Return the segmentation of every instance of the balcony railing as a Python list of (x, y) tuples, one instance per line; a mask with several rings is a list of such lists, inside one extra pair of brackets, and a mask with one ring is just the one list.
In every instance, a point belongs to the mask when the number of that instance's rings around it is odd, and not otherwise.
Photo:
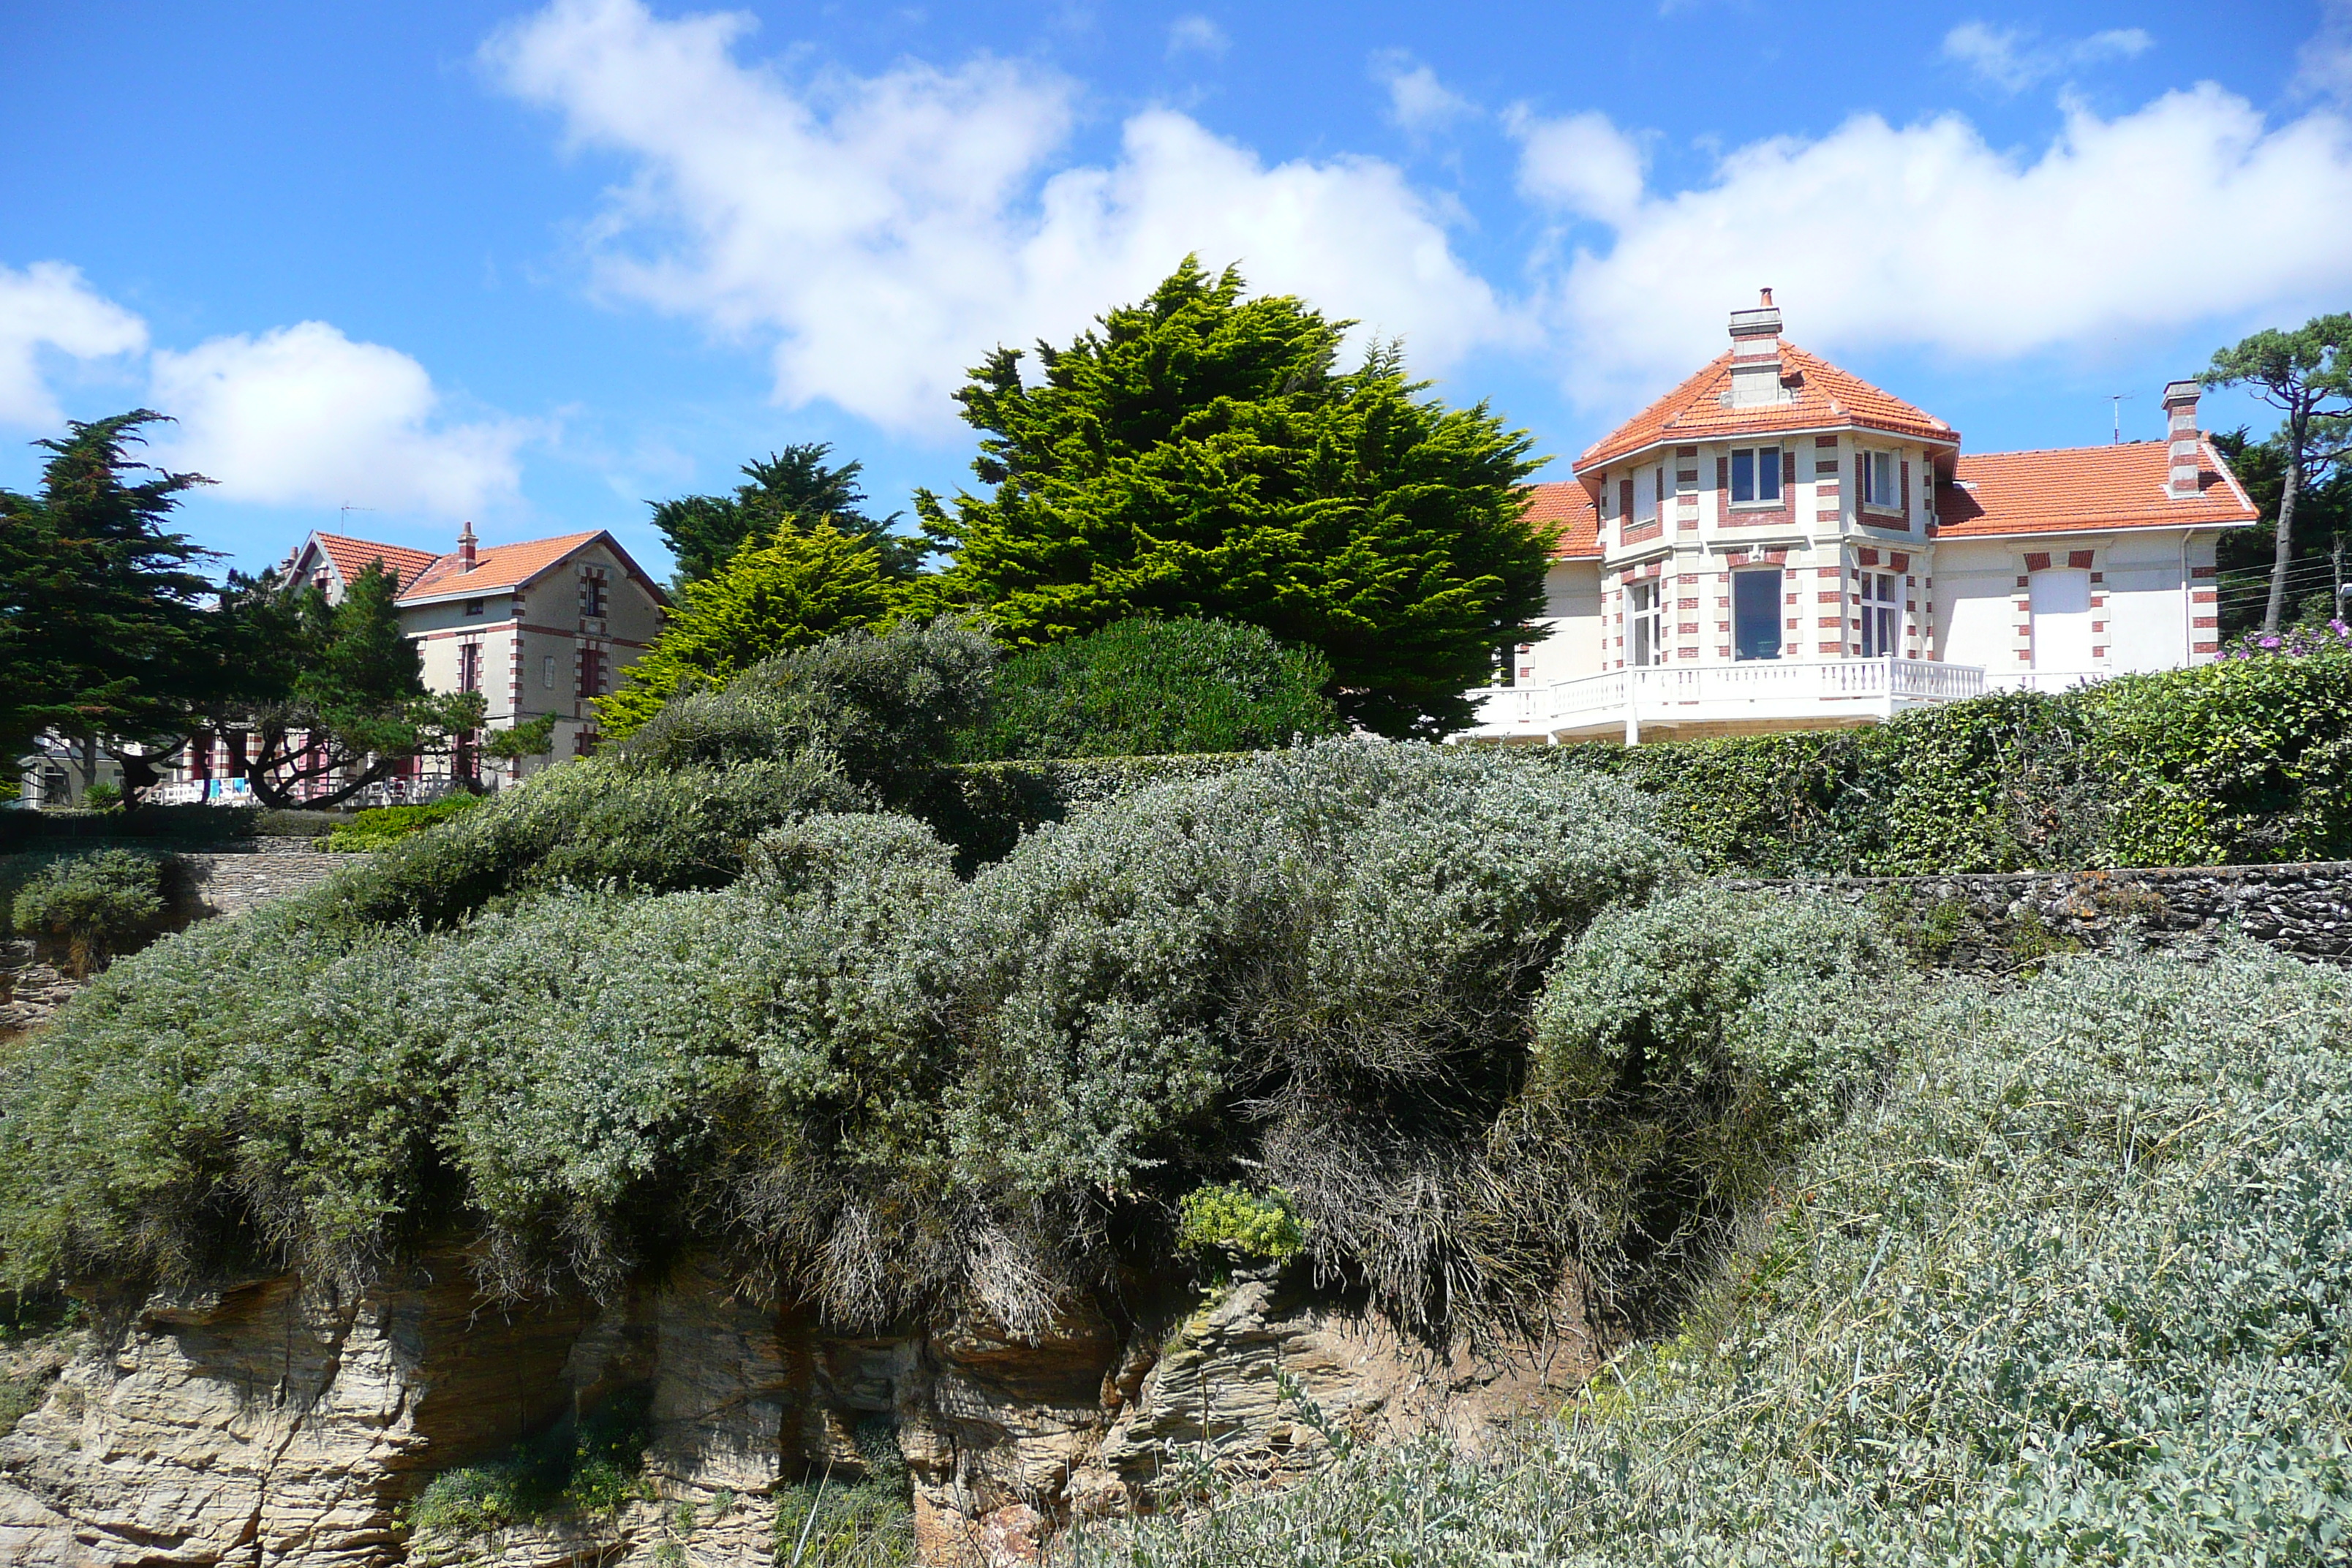
[[(1713, 665), (1629, 668), (1543, 686), (1489, 689), (1469, 694), (1481, 704), (1473, 735), (1484, 738), (1598, 736), (1622, 727), (1627, 740), (1637, 740), (1641, 724), (1829, 723), (1887, 717), (1909, 708), (1976, 697), (1988, 689), (1988, 673), (1980, 667), (1892, 658), (1811, 662), (1761, 660)], [(2067, 676), (2069, 685), (2084, 678)]]

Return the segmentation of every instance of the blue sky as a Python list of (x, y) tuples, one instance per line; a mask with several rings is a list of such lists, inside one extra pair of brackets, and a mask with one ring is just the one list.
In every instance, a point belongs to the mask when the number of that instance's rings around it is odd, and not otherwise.
[[(659, 569), (644, 500), (730, 485), (736, 464), (793, 440), (824, 439), (865, 462), (879, 506), (963, 482), (971, 445), (947, 395), (990, 344), (1068, 335), (1099, 309), (1139, 294), (1189, 249), (1405, 340), (1409, 362), (1457, 401), (1486, 397), (1560, 461), (1718, 348), (1725, 312), (1773, 285), (1792, 338), (1956, 423), (1974, 450), (2103, 441), (2120, 391), (2126, 436), (2155, 436), (2159, 386), (2246, 331), (2352, 305), (2352, 5), (1811, 6), (1672, 0), (1661, 5), (756, 5), (721, 11), (622, 0), (452, 4), (0, 5), (0, 486), (34, 481), (33, 437), (144, 402), (182, 417), (163, 457), (221, 481), (184, 513), (197, 538), (248, 568), (275, 560), (313, 526), (444, 548), (467, 517), (491, 541), (608, 526)], [(2241, 398), (2212, 398), (2207, 424), (2268, 423)]]

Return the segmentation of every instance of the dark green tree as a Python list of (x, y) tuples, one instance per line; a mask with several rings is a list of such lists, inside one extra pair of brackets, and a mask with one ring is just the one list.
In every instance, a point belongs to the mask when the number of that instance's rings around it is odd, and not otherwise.
[(1024, 384), (1021, 351), (999, 348), (957, 396), (982, 440), (973, 470), (989, 493), (916, 498), (922, 527), (956, 554), (940, 586), (947, 601), (983, 610), (1018, 647), (1055, 643), (1138, 615), (1218, 619), (1262, 626), (1285, 643), (1319, 648), (1333, 668), (1330, 693), (1348, 721), (1389, 736), (1435, 736), (1466, 726), (1472, 711), (1462, 692), (1486, 683), (1496, 646), (1532, 640), (1542, 606), (1547, 543), (1523, 519), (1531, 442), (1480, 405), (1453, 410), (1408, 378), (1395, 345), (1374, 346), (1354, 371), (1336, 369), (1348, 321), (1330, 321), (1292, 296), (1248, 298), (1234, 268), (1213, 278), (1191, 257), (1140, 305), (1114, 309), (1066, 347), (1038, 344), (1039, 384)]
[(748, 541), (771, 537), (783, 522), (806, 530), (823, 522), (846, 535), (872, 542), (885, 574), (896, 580), (913, 576), (933, 548), (927, 539), (893, 532), (899, 513), (876, 519), (863, 510), (867, 500), (859, 483), (860, 461), (828, 468), (829, 443), (795, 444), (740, 468), (749, 480), (726, 497), (689, 496), (651, 504), (654, 521), (675, 554), (678, 588), (709, 576), (736, 556)]
[(2267, 329), (2218, 352), (2200, 380), (2213, 386), (2244, 385), (2286, 416), (2276, 437), (2282, 458), (2280, 492), (2275, 513), (2272, 575), (2262, 630), (2275, 633), (2285, 612), (2294, 554), (2296, 515), (2301, 496), (2352, 453), (2352, 312), (2316, 317), (2294, 331)]
[(48, 453), (37, 496), (0, 489), (0, 752), (10, 764), (46, 730), (79, 741), (88, 769), (100, 748), (121, 756), (134, 790), (153, 777), (153, 761), (181, 743), (198, 714), (215, 704), (232, 678), (233, 659), (217, 618), (205, 613), (215, 586), (194, 568), (211, 555), (167, 526), (183, 493), (209, 480), (197, 474), (171, 472), (132, 460), (130, 448), (144, 443), (141, 429), (165, 417), (143, 408), (108, 418), (70, 424), (66, 437), (35, 443)]

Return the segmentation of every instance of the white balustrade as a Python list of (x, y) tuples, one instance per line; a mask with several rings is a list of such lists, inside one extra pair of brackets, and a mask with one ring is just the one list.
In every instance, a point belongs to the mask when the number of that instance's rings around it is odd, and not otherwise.
[(1486, 737), (1548, 737), (1570, 730), (1598, 734), (1628, 718), (1637, 723), (1735, 722), (1759, 720), (1836, 722), (1866, 716), (1885, 717), (1906, 707), (1980, 696), (1988, 688), (1988, 674), (1980, 667), (1890, 658), (1819, 661), (1759, 660), (1711, 665), (1649, 667), (1617, 670), (1545, 686), (1489, 689), (1469, 694), (1479, 702), (1479, 719), (1471, 734)]

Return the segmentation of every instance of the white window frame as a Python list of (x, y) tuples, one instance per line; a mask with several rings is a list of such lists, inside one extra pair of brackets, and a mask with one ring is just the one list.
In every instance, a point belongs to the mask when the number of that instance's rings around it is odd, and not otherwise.
[[(1768, 658), (1777, 659), (1784, 657), (1786, 641), (1784, 600), (1789, 580), (1786, 569), (1782, 567), (1735, 569), (1731, 574), (1730, 591), (1735, 661), (1757, 661)], [(1740, 652), (1738, 613), (1739, 587), (1743, 577), (1770, 577), (1773, 586), (1771, 599), (1773, 642), (1771, 654)]]
[(1666, 663), (1664, 579), (1652, 577), (1626, 584), (1624, 594), (1627, 663), (1635, 668), (1654, 668)]
[(1902, 586), (1898, 574), (1864, 568), (1859, 574), (1863, 658), (1900, 657), (1902, 632)]
[[(1786, 489), (1782, 475), (1786, 447), (1776, 446), (1732, 448), (1729, 455), (1730, 489), (1727, 495), (1729, 504), (1737, 508), (1777, 508), (1785, 504)], [(1758, 492), (1744, 500), (1738, 498), (1738, 477), (1739, 460), (1744, 455), (1750, 462), (1751, 489)], [(1763, 477), (1767, 471), (1766, 454), (1769, 454), (1769, 471), (1771, 495), (1761, 495)]]
[(1665, 466), (1658, 466), (1635, 477), (1635, 513), (1632, 521), (1637, 525), (1645, 524), (1658, 520), (1662, 513), (1662, 493), (1664, 489)]
[(1861, 453), (1864, 471), (1860, 504), (1873, 510), (1899, 513), (1902, 509), (1900, 488), (1900, 455), (1895, 452), (1864, 448)]

